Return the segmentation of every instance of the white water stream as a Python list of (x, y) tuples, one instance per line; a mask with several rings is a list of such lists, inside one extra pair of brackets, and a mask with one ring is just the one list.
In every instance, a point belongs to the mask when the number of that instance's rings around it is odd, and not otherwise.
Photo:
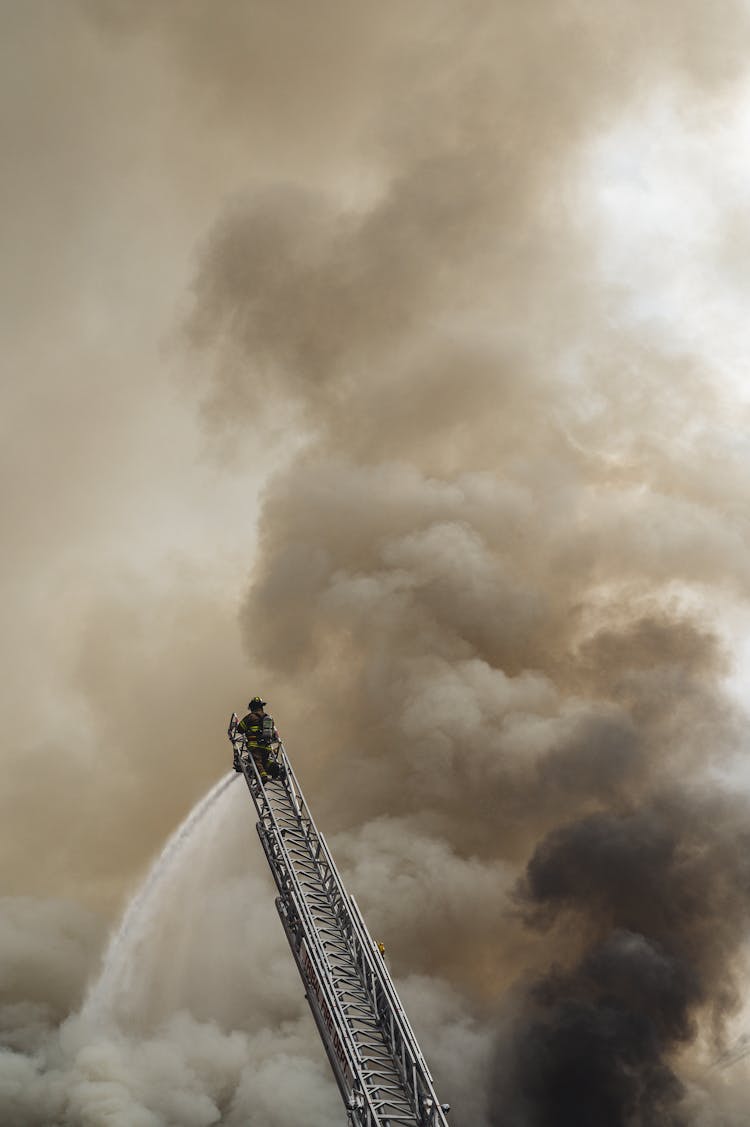
[(216, 783), (214, 787), (197, 803), (170, 838), (127, 907), (118, 930), (112, 935), (104, 958), (100, 974), (88, 990), (80, 1014), (85, 1022), (100, 1023), (113, 1021), (118, 1001), (127, 997), (135, 983), (139, 949), (146, 938), (159, 911), (165, 886), (174, 873), (185, 848), (201, 822), (233, 780), (239, 777), (235, 772), (230, 772)]

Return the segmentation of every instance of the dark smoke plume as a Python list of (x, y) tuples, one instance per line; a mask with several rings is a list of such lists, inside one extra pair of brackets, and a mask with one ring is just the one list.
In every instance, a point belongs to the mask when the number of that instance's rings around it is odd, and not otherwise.
[(528, 991), (528, 1010), (519, 1020), (504, 1083), (499, 1087), (497, 1103), (503, 1110), (492, 1122), (542, 1124), (687, 1124), (690, 1118), (680, 1109), (684, 1091), (670, 1063), (670, 1053), (693, 1040), (699, 1015), (716, 1030), (738, 1001), (732, 967), (750, 923), (747, 808), (730, 800), (705, 800), (676, 791), (630, 813), (594, 815), (552, 831), (534, 851), (519, 892), (536, 925), (580, 935), (581, 955), (569, 968), (555, 967)]

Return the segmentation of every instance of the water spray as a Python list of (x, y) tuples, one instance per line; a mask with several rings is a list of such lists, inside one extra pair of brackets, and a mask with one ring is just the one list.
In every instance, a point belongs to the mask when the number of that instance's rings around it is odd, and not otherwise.
[(118, 999), (126, 997), (133, 986), (137, 967), (137, 954), (150, 928), (161, 901), (160, 893), (192, 836), (209, 811), (238, 775), (231, 771), (216, 783), (212, 788), (194, 807), (169, 839), (126, 909), (119, 927), (111, 936), (98, 977), (89, 988), (81, 1010), (81, 1018), (85, 1021), (99, 1024), (112, 1021)]

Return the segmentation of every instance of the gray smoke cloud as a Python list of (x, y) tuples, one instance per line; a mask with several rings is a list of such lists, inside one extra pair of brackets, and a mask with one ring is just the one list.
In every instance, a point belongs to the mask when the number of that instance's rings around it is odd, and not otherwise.
[[(506, 148), (488, 128), (487, 106), (502, 116), (508, 89), (504, 66), (482, 67), (479, 43), (466, 71), (460, 55), (447, 90), (435, 85), (430, 115), (403, 113), (414, 144), (372, 199), (353, 208), (294, 187), (262, 192), (235, 206), (218, 226), (199, 275), (190, 338), (217, 355), (208, 418), (260, 434), (279, 404), (292, 403), (312, 437), (302, 453), (268, 485), (261, 523), (261, 549), (245, 613), (245, 643), (276, 692), (295, 698), (292, 730), (319, 775), (316, 799), (343, 832), (341, 847), (374, 919), (384, 918), (398, 935), (396, 962), (459, 983), (498, 1034), (485, 1114), (492, 1124), (695, 1122), (674, 1060), (703, 1021), (717, 1037), (737, 1005), (748, 911), (742, 828), (747, 809), (709, 782), (706, 769), (741, 747), (739, 719), (722, 689), (727, 657), (705, 611), (679, 594), (708, 587), (739, 596), (746, 582), (737, 526), (710, 503), (712, 484), (694, 471), (711, 428), (695, 416), (698, 400), (712, 424), (722, 419), (710, 364), (633, 323), (605, 289), (589, 234), (572, 211), (582, 142), (631, 97), (634, 59), (641, 82), (665, 73), (687, 102), (724, 93), (710, 40), (705, 55), (667, 33), (656, 51), (628, 21), (601, 24), (589, 8), (583, 21), (590, 42), (573, 68), (569, 49), (582, 10), (567, 19), (521, 23), (513, 45), (525, 62), (512, 93), (533, 99)], [(517, 897), (544, 910), (539, 940), (524, 952), (523, 914), (512, 916), (507, 873), (528, 864)], [(548, 97), (539, 102), (539, 56), (545, 58)], [(744, 492), (727, 460), (725, 489)], [(411, 918), (391, 920), (390, 898)], [(531, 981), (504, 994), (514, 975)]]
[[(718, 126), (743, 100), (749, 16), (743, 4), (519, 4), (307, 5), (101, 3), (7, 12), (8, 79), (18, 96), (29, 61), (37, 58), (43, 93), (4, 128), (15, 176), (2, 186), (51, 265), (34, 304), (82, 372), (61, 398), (46, 345), (23, 324), (40, 269), (29, 267), (23, 230), (12, 232), (12, 360), (35, 373), (44, 410), (33, 455), (17, 437), (4, 448), (10, 472), (28, 483), (4, 567), (18, 602), (9, 633), (11, 715), (42, 649), (37, 687), (50, 690), (49, 718), (10, 725), (6, 792), (11, 889), (40, 895), (3, 906), (0, 1108), (13, 1125), (332, 1124), (342, 1113), (274, 916), (270, 886), (239, 787), (186, 857), (141, 954), (140, 984), (108, 1028), (89, 1028), (76, 1012), (102, 946), (102, 919), (50, 893), (111, 911), (186, 810), (221, 771), (223, 715), (254, 691), (267, 695), (323, 829), (389, 960), (455, 1127), (582, 1125), (740, 1127), (748, 1084), (743, 1068), (711, 1069), (743, 1000), (747, 929), (746, 800), (737, 792), (744, 717), (727, 687), (733, 660), (726, 636), (747, 592), (745, 414), (731, 380), (743, 342), (730, 317), (741, 308), (742, 201)], [(664, 206), (659, 149), (680, 151), (668, 206)], [(158, 334), (170, 332), (177, 373), (156, 363)], [(9, 399), (19, 435), (33, 408), (17, 390)], [(27, 645), (29, 607), (44, 646)], [(50, 870), (29, 862), (32, 835)], [(48, 538), (70, 546), (48, 557)]]

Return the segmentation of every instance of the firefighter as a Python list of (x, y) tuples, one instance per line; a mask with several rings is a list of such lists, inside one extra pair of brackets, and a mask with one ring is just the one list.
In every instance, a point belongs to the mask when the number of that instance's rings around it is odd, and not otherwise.
[(254, 696), (248, 704), (249, 713), (238, 723), (238, 728), (246, 737), (248, 751), (252, 756), (263, 783), (267, 781), (269, 773), (274, 777), (278, 777), (278, 769), (275, 763), (269, 766), (269, 753), (271, 744), (280, 737), (274, 725), (273, 718), (265, 713), (265, 702), (258, 696)]

